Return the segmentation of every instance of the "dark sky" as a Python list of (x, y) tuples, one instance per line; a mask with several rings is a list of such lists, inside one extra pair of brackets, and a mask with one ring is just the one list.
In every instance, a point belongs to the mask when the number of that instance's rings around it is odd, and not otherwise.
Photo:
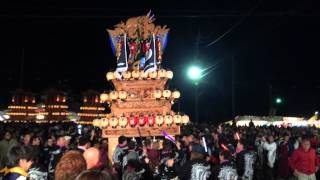
[[(121, 20), (125, 20), (129, 17), (146, 14), (151, 8), (156, 16), (156, 24), (166, 25), (171, 29), (166, 50), (164, 54), (164, 66), (173, 70), (175, 74), (174, 78), (170, 83), (170, 87), (181, 90), (180, 110), (193, 115), (193, 87), (185, 76), (185, 70), (194, 59), (196, 52), (195, 44), (199, 31), (201, 36), (198, 59), (203, 67), (208, 67), (214, 65), (214, 70), (201, 81), (199, 88), (200, 94), (199, 99), (201, 119), (214, 121), (227, 120), (231, 118), (232, 110), (231, 90), (232, 78), (232, 59), (234, 59), (235, 109), (237, 115), (267, 115), (269, 108), (269, 86), (272, 86), (272, 96), (279, 96), (284, 99), (284, 103), (279, 109), (279, 114), (291, 116), (297, 115), (310, 116), (315, 110), (320, 109), (319, 51), (320, 29), (320, 11), (319, 4), (314, 1), (302, 1), (288, 0), (280, 1), (258, 0), (182, 1), (177, 2), (169, 1), (117, 1), (115, 5), (113, 1), (70, 1), (66, 2), (33, 0), (20, 3), (0, 2), (0, 76), (2, 84), (0, 90), (0, 104), (2, 108), (6, 107), (10, 98), (10, 92), (19, 86), (22, 51), (24, 47), (24, 59), (23, 88), (41, 94), (45, 89), (52, 88), (66, 90), (75, 101), (79, 101), (81, 92), (91, 89), (99, 91), (111, 88), (104, 76), (107, 71), (115, 68), (115, 59), (112, 55), (105, 29), (110, 28)], [(207, 47), (209, 43), (221, 37), (225, 32), (223, 37), (211, 46)], [(178, 110), (179, 106), (175, 104), (174, 109)]]

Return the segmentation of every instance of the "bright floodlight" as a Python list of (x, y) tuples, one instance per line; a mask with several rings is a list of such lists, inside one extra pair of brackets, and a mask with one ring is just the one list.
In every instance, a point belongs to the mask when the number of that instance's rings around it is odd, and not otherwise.
[(315, 111), (315, 115), (318, 115), (319, 113), (319, 111)]
[(201, 70), (200, 68), (196, 66), (193, 66), (189, 68), (188, 73), (189, 78), (193, 80), (199, 80), (201, 77)]
[(277, 104), (281, 104), (282, 103), (282, 99), (280, 98), (276, 98), (276, 102)]

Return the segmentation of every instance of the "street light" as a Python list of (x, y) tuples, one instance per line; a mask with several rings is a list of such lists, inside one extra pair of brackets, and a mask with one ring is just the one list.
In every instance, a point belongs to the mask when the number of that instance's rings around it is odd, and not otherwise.
[(278, 104), (281, 104), (282, 103), (282, 99), (279, 97), (277, 97), (275, 101), (277, 105)]
[(202, 69), (199, 67), (194, 65), (190, 67), (189, 68), (187, 74), (190, 79), (194, 82), (195, 88), (195, 94), (194, 92), (195, 98), (194, 96), (195, 100), (195, 121), (198, 122), (198, 84), (202, 76)]
[(188, 71), (188, 75), (191, 80), (195, 81), (199, 81), (201, 77), (201, 69), (197, 66), (191, 66)]

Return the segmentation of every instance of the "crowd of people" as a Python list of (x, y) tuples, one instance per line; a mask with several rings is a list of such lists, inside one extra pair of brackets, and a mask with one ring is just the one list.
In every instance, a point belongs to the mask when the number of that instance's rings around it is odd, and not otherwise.
[(174, 137), (175, 141), (164, 137), (147, 137), (135, 138), (122, 136), (118, 137), (118, 144), (113, 153), (112, 159), (108, 159), (108, 139), (102, 138), (100, 130), (91, 126), (86, 126), (78, 129), (76, 125), (68, 124), (54, 125), (14, 124), (0, 124), (0, 180), (21, 180), (25, 179), (36, 180), (85, 180), (90, 179), (103, 180), (138, 180), (143, 179), (168, 180), (172, 179), (189, 180), (234, 180), (238, 179), (247, 180), (264, 180), (283, 179), (314, 180), (319, 178), (318, 171), (320, 164), (320, 141), (318, 129), (314, 127), (256, 127), (251, 121), (250, 126), (240, 127), (225, 125), (216, 126), (207, 124), (182, 126), (181, 135)]

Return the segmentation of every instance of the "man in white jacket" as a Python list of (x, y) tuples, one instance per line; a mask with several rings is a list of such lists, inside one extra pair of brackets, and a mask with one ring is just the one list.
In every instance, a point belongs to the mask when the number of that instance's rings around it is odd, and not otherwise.
[(267, 142), (265, 137), (262, 138), (262, 146), (265, 151), (267, 151), (267, 161), (265, 165), (265, 176), (263, 176), (267, 179), (273, 180), (274, 178), (274, 166), (276, 158), (277, 145), (274, 141), (274, 139), (272, 135), (270, 135), (268, 136), (268, 140)]

